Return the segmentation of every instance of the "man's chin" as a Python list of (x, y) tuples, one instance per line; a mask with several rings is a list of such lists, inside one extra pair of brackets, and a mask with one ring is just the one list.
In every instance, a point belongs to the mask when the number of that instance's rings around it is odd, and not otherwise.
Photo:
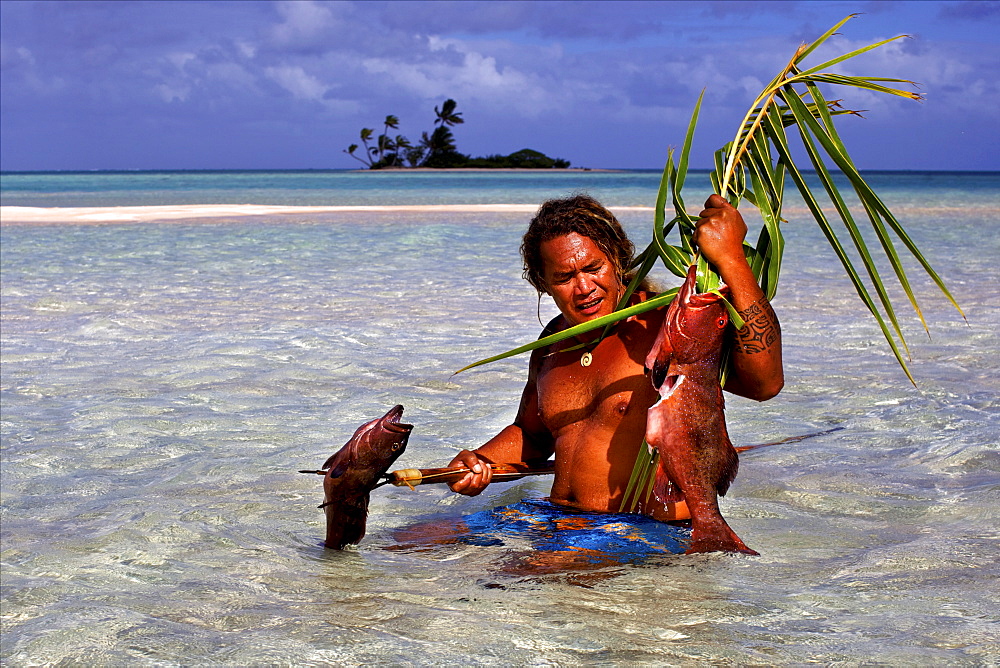
[(571, 317), (567, 318), (571, 326), (574, 326), (586, 323), (611, 314), (612, 311), (602, 308), (591, 314), (582, 313), (578, 312), (574, 312)]

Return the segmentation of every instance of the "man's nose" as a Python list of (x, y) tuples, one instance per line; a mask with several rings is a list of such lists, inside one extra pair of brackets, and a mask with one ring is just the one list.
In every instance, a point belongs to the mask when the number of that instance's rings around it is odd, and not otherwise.
[(595, 286), (588, 276), (585, 274), (579, 274), (575, 280), (575, 290), (577, 294), (586, 295), (594, 291)]

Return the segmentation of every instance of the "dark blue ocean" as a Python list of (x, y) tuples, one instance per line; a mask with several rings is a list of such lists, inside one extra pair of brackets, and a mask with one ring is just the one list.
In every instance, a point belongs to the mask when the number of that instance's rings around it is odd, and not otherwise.
[[(6, 665), (720, 665), (994, 665), (1000, 653), (997, 615), (1000, 397), (1000, 176), (996, 173), (873, 173), (869, 178), (962, 305), (964, 320), (912, 261), (905, 262), (930, 330), (926, 335), (896, 288), (916, 387), (903, 374), (819, 229), (791, 195), (786, 208), (786, 256), (775, 307), (783, 327), (786, 387), (767, 403), (727, 399), (728, 430), (737, 446), (820, 432), (825, 435), (747, 453), (722, 512), (760, 557), (655, 555), (641, 562), (541, 564), (531, 537), (405, 547), (399, 537), (418, 522), (449, 527), (465, 515), (547, 494), (546, 477), (494, 485), (478, 498), (456, 497), (444, 487), (382, 488), (372, 494), (368, 534), (359, 547), (336, 553), (322, 549), (321, 479), (296, 472), (320, 466), (360, 425), (400, 402), (415, 430), (397, 468), (444, 466), (458, 449), (478, 446), (513, 419), (528, 360), (519, 356), (455, 376), (458, 367), (533, 340), (554, 309), (522, 280), (517, 245), (531, 213), (490, 209), (497, 204), (536, 205), (546, 198), (587, 191), (615, 207), (637, 245), (648, 243), (659, 174), (653, 171), (530, 173), (263, 172), (3, 173), (0, 177), (0, 476), (2, 661)], [(170, 224), (146, 222), (29, 224), (18, 210), (42, 207), (58, 223), (62, 208), (191, 207), (210, 204), (388, 208), (172, 219)], [(687, 208), (696, 213), (709, 188), (705, 174), (692, 174)], [(745, 210), (753, 239), (759, 219)], [(451, 204), (447, 212), (412, 207)]]

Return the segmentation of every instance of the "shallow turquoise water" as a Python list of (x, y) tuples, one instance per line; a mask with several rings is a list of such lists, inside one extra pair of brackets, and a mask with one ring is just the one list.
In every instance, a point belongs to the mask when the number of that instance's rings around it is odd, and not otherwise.
[[(535, 295), (520, 277), (516, 247), (525, 216), (508, 214), (361, 213), (159, 225), (4, 227), (0, 231), (2, 271), (2, 461), (2, 655), (5, 665), (59, 664), (536, 664), (849, 663), (986, 665), (997, 657), (997, 505), (1000, 486), (1000, 343), (996, 334), (1000, 207), (997, 191), (956, 191), (947, 202), (976, 201), (974, 212), (917, 206), (927, 194), (914, 187), (905, 198), (906, 223), (969, 316), (967, 325), (919, 278), (932, 338), (907, 319), (916, 389), (903, 376), (813, 223), (790, 221), (786, 266), (775, 307), (783, 323), (787, 385), (780, 396), (764, 404), (730, 398), (727, 419), (736, 444), (758, 443), (839, 426), (835, 433), (747, 454), (723, 510), (735, 529), (762, 557), (661, 555), (638, 565), (539, 564), (528, 541), (489, 545), (429, 545), (396, 550), (417, 521), (455, 522), (459, 516), (545, 494), (545, 478), (506, 483), (470, 500), (437, 487), (376, 490), (367, 537), (357, 550), (324, 551), (320, 482), (295, 471), (320, 465), (362, 423), (400, 402), (416, 427), (399, 467), (444, 465), (458, 448), (476, 446), (511, 420), (527, 361), (518, 357), (454, 377), (457, 367), (532, 339), (538, 332)], [(638, 244), (647, 240), (648, 214), (628, 213), (623, 219)]]
[[(657, 170), (599, 171), (544, 171), (499, 173), (486, 171), (448, 172), (373, 172), (348, 170), (308, 171), (216, 171), (108, 172), (9, 172), (0, 174), (0, 201), (3, 205), (57, 207), (204, 204), (335, 205), (506, 204), (533, 203), (578, 192), (588, 192), (609, 206), (653, 206), (661, 175)], [(961, 206), (994, 205), (1000, 185), (1000, 174), (993, 172), (874, 172), (865, 176), (880, 194), (899, 205), (928, 206)], [(707, 171), (691, 170), (685, 192), (693, 209), (712, 192)]]

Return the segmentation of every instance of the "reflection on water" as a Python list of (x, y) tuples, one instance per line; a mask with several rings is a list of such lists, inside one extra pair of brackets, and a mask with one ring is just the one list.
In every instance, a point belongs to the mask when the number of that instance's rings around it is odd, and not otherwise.
[[(522, 218), (495, 214), (330, 216), (316, 219), (213, 224), (2, 229), (2, 655), (5, 664), (60, 663), (295, 664), (510, 663), (987, 663), (997, 654), (995, 601), (998, 456), (998, 303), (989, 289), (998, 282), (996, 219), (924, 214), (907, 223), (968, 313), (967, 325), (918, 280), (933, 338), (907, 323), (918, 389), (909, 385), (812, 226), (790, 224), (788, 262), (775, 307), (784, 324), (788, 386), (778, 398), (763, 404), (730, 398), (729, 429), (736, 446), (841, 428), (806, 440), (748, 452), (723, 509), (734, 529), (761, 551), (762, 557), (656, 554), (604, 563), (600, 554), (612, 542), (558, 550), (530, 532), (494, 535), (465, 521), (475, 539), (420, 549), (400, 539), (416, 521), (443, 524), (547, 494), (545, 478), (498, 485), (477, 498), (456, 497), (441, 486), (374, 491), (367, 536), (358, 549), (324, 551), (320, 480), (295, 471), (316, 466), (345, 443), (358, 423), (400, 402), (416, 427), (400, 467), (441, 466), (461, 447), (475, 447), (512, 419), (527, 359), (510, 359), (455, 377), (457, 367), (536, 337), (535, 295), (521, 279), (516, 249)], [(637, 214), (625, 221), (641, 244), (648, 222)]]

